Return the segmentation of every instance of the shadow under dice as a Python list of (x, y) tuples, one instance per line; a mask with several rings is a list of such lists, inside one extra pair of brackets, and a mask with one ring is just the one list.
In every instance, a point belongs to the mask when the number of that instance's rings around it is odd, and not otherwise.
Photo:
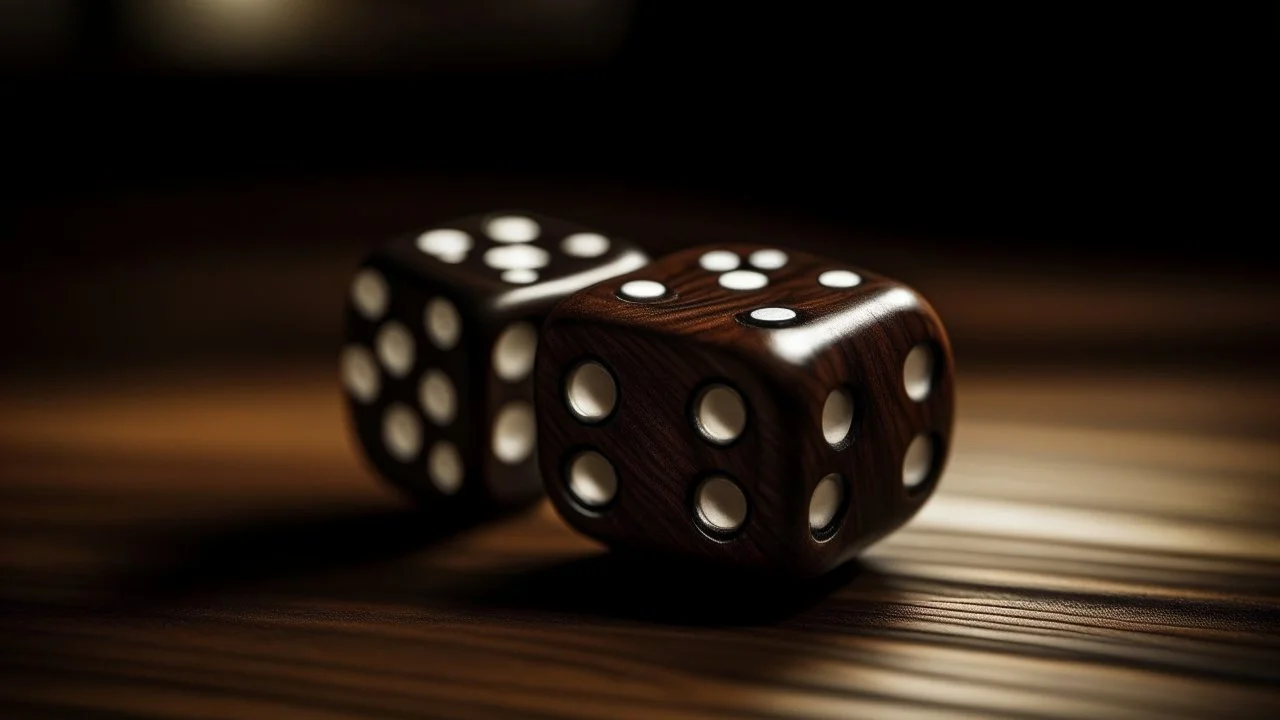
[(380, 475), (424, 504), (443, 508), (448, 503), (493, 509), (520, 506), (541, 496), (542, 486), (534, 459), (536, 444), (532, 373), (540, 323), (554, 303), (576, 290), (643, 266), (648, 259), (632, 244), (565, 221), (529, 213), (493, 213), (462, 218), (389, 243), (369, 254), (353, 277), (345, 311), (345, 339), (338, 363), (353, 429), (366, 458)]
[(640, 270), (582, 290), (559, 304), (544, 325), (536, 371), (540, 464), (553, 504), (573, 527), (615, 547), (656, 551), (755, 569), (809, 577), (830, 570), (905, 523), (931, 494), (946, 460), (954, 413), (953, 370), (949, 343), (937, 315), (920, 295), (897, 281), (813, 255), (769, 247), (727, 246), (689, 249), (660, 259)]

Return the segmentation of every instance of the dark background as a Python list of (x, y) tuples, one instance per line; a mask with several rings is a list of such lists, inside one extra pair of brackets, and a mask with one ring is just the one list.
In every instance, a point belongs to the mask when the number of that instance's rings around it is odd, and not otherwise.
[[(1272, 283), (1268, 244), (1274, 240), (1274, 13), (1070, 3), (957, 6), (899, 3), (872, 6), (565, 0), (346, 3), (333, 0), (59, 1), (0, 1), (0, 35), (8, 111), (5, 290), (28, 316), (15, 321), (26, 342), (8, 361), (44, 366), (81, 347), (107, 356), (125, 353), (124, 332), (142, 356), (163, 359), (162, 350), (206, 355), (259, 342), (254, 334), (218, 336), (217, 325), (254, 312), (231, 298), (255, 294), (277, 303), (264, 313), (295, 315), (263, 327), (276, 350), (328, 351), (329, 297), (363, 251), (389, 235), (462, 213), (512, 205), (556, 212), (632, 237), (659, 252), (688, 244), (745, 238), (811, 247), (919, 282), (976, 268), (1035, 283), (1041, 273), (1064, 281), (1196, 283), (1195, 277), (1238, 278), (1243, 289)], [(1243, 353), (1276, 344), (1250, 331), (1222, 342)], [(130, 275), (139, 264), (155, 269), (146, 282)], [(50, 330), (76, 325), (82, 336)]]
[[(1280, 286), (1269, 258), (1275, 239), (1275, 5), (1076, 3), (713, 3), (688, 0), (0, 0), (0, 238), (0, 320), (0, 718), (329, 714), (454, 717), (652, 717), (667, 713), (789, 716), (1274, 717), (1280, 702), (1280, 382)], [(918, 518), (818, 588), (722, 583), (718, 574), (627, 562), (568, 529), (549, 506), (466, 531), (415, 512), (366, 463), (349, 426), (337, 370), (343, 302), (362, 256), (387, 238), (465, 214), (501, 208), (545, 211), (639, 242), (655, 255), (695, 243), (752, 242), (810, 250), (908, 282), (937, 308), (955, 349), (957, 421), (945, 480)]]

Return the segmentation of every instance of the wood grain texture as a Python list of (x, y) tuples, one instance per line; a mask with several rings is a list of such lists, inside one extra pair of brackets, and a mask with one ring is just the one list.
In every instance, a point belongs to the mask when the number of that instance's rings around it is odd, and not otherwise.
[[(628, 188), (573, 187), (449, 174), (430, 181), (306, 180), (132, 194), (23, 209), (16, 259), (0, 269), (11, 338), (0, 378), (0, 718), (698, 717), (904, 717), (1170, 718), (1275, 717), (1280, 706), (1280, 390), (1271, 361), (1280, 345), (1277, 282), (1262, 268), (1225, 276), (1212, 248), (1194, 268), (1111, 261), (1077, 249), (985, 256), (963, 241), (878, 235)], [(456, 514), (424, 519), (363, 466), (346, 428), (332, 353), (342, 333), (340, 301), (369, 242), (463, 208), (508, 204), (533, 206), (627, 232), (661, 253), (707, 242), (779, 242), (845, 259), (908, 280), (938, 306), (954, 341), (959, 375), (953, 453), (935, 495), (910, 523), (822, 585), (711, 588), (716, 579), (617, 557), (566, 527), (548, 505), (477, 528)]]
[[(537, 371), (541, 467), (553, 503), (571, 525), (615, 548), (637, 549), (771, 573), (810, 577), (834, 568), (904, 523), (925, 504), (946, 464), (954, 414), (954, 372), (949, 339), (929, 303), (906, 285), (859, 267), (789, 248), (785, 266), (764, 271), (769, 285), (753, 290), (726, 289), (698, 260), (707, 251), (731, 252), (744, 260), (767, 246), (730, 244), (690, 248), (661, 258), (649, 266), (579, 292), (558, 305), (544, 326)], [(746, 521), (729, 537), (718, 537), (698, 527), (694, 496), (703, 478), (726, 475), (740, 485), (749, 503)], [(564, 399), (568, 375), (586, 359), (608, 367), (618, 386), (618, 405), (604, 421), (585, 423), (575, 419)], [(741, 435), (726, 446), (702, 438), (694, 418), (700, 390), (713, 384), (732, 386), (745, 402), (747, 421)], [(591, 508), (576, 501), (565, 480), (572, 458), (586, 450), (599, 452), (614, 465), (619, 492), (605, 508)], [(838, 473), (845, 491), (832, 534), (814, 534), (809, 523), (810, 499), (821, 478)], [(927, 346), (936, 359), (931, 391), (921, 402), (909, 398), (904, 387), (903, 361), (917, 345)], [(832, 446), (823, 435), (823, 409), (830, 392), (845, 391), (853, 398), (854, 422), (849, 434)], [(929, 437), (934, 457), (924, 481), (911, 488), (904, 481), (904, 455), (915, 437)], [(658, 281), (669, 294), (649, 303), (619, 299), (619, 287), (636, 280)], [(782, 327), (760, 327), (749, 322), (749, 312), (762, 307), (784, 307), (798, 314)], [(818, 277), (831, 270), (855, 270), (863, 280), (850, 288), (825, 287)]]
[(342, 425), (343, 405), (330, 368), (248, 368), (234, 375), (6, 386), (0, 423), (0, 713), (7, 717), (787, 717), (1267, 717), (1280, 707), (1280, 477), (1280, 385), (1222, 379), (1112, 375), (961, 375), (954, 455), (935, 496), (907, 526), (821, 585), (722, 585), (687, 570), (614, 557), (561, 523), (549, 505), (476, 529), (412, 514), (385, 484), (363, 471)]
[[(371, 319), (359, 311), (349, 288), (344, 306), (344, 349), (356, 348), (374, 356), (378, 335), (391, 323), (399, 323), (413, 340), (412, 368), (398, 377), (380, 362), (375, 368), (379, 392), (368, 402), (348, 393), (349, 425), (372, 469), (425, 508), (482, 517), (525, 506), (541, 497), (544, 489), (532, 454), (513, 463), (496, 457), (491, 440), (495, 421), (502, 409), (517, 405), (531, 408), (533, 386), (531, 378), (501, 379), (494, 370), (494, 346), (502, 333), (516, 323), (528, 323), (536, 328), (557, 300), (587, 284), (640, 266), (648, 259), (633, 243), (616, 236), (607, 238), (607, 246), (596, 257), (576, 257), (561, 251), (561, 242), (570, 235), (597, 231), (587, 226), (543, 214), (512, 210), (481, 213), (447, 219), (381, 242), (352, 272), (374, 271), (382, 278), (387, 296), (385, 313)], [(504, 218), (521, 218), (535, 222), (534, 235), (520, 249), (538, 248), (545, 252), (545, 264), (534, 263), (538, 277), (533, 283), (506, 282), (501, 273), (513, 263), (486, 261), (486, 253), (516, 250), (516, 243), (500, 242), (485, 234), (490, 222)], [(454, 389), (458, 407), (457, 418), (442, 427), (425, 415), (419, 392), (424, 374), (432, 368), (445, 374)], [(410, 414), (421, 433), (421, 449), (406, 461), (388, 451), (383, 427), (392, 405)], [(464, 474), (459, 487), (451, 493), (442, 491), (429, 477), (429, 452), (440, 441), (456, 447)], [(460, 322), (456, 347), (442, 348), (430, 341), (425, 327), (428, 302), (441, 298), (452, 305)], [(422, 232), (445, 229), (465, 234), (461, 243), (419, 246)]]

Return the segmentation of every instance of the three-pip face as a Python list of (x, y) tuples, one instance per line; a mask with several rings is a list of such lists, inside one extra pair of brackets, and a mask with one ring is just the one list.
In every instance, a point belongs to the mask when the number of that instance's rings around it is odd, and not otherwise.
[(907, 521), (932, 492), (947, 456), (954, 410), (951, 350), (943, 327), (928, 303), (910, 287), (873, 273), (813, 255), (769, 247), (734, 245), (690, 249), (664, 257), (640, 270), (585, 289), (562, 302), (544, 324), (536, 372), (540, 464), (553, 504), (572, 526), (611, 545), (655, 550), (752, 568), (811, 576), (835, 567)]
[(532, 213), (500, 212), (462, 218), (395, 239), (369, 255), (354, 276), (345, 307), (345, 341), (340, 356), (340, 371), (355, 435), (365, 456), (381, 476), (423, 503), (452, 503), (490, 509), (522, 505), (541, 496), (542, 487), (533, 458), (536, 432), (531, 378), (540, 323), (556, 301), (584, 287), (643, 266), (649, 259), (633, 244), (574, 223)]

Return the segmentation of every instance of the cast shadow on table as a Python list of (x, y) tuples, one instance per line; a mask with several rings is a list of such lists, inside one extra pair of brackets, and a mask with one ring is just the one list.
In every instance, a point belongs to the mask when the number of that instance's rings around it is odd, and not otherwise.
[(218, 595), (270, 590), (317, 599), (448, 607), (464, 610), (519, 615), (572, 614), (673, 624), (708, 625), (749, 625), (774, 623), (794, 616), (857, 577), (862, 567), (855, 561), (819, 578), (803, 581), (748, 574), (665, 557), (606, 551), (567, 558), (560, 553), (536, 564), (440, 565), (425, 559), (423, 553), (449, 553), (448, 544), (526, 511), (481, 518), (425, 513), (407, 507), (269, 515), (217, 526), (202, 526), (141, 538), (135, 567), (114, 579), (114, 597), (123, 605), (148, 605), (178, 601), (203, 601)]
[(407, 507), (400, 507), (268, 515), (226, 525), (200, 527), (179, 533), (167, 533), (151, 539), (150, 544), (160, 547), (148, 550), (138, 567), (118, 578), (118, 597), (126, 602), (185, 599), (264, 588), (293, 589), (324, 595), (342, 595), (350, 574), (370, 571), (464, 536), (467, 532), (514, 513), (484, 516), (424, 512)]
[(514, 572), (451, 590), (447, 600), (473, 608), (508, 613), (549, 612), (675, 625), (712, 626), (768, 625), (786, 620), (802, 612), (858, 578), (864, 569), (856, 560), (818, 578), (803, 580), (755, 574), (647, 554), (604, 552)]

